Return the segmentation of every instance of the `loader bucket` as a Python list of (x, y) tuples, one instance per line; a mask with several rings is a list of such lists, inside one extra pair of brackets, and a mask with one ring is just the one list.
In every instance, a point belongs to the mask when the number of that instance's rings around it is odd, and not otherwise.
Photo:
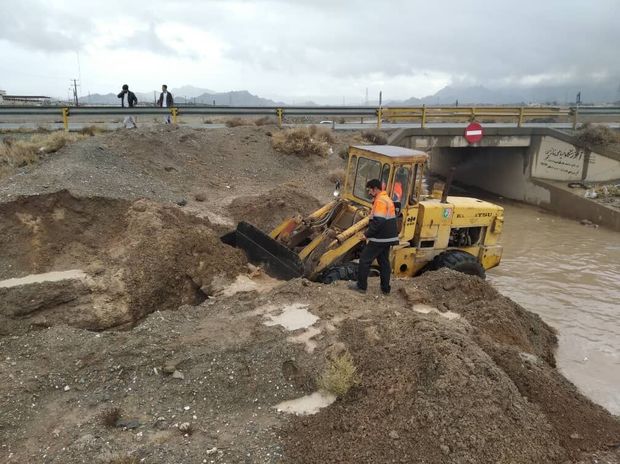
[(220, 239), (225, 243), (244, 250), (251, 262), (264, 265), (267, 273), (277, 278), (287, 280), (302, 276), (304, 269), (303, 265), (297, 254), (247, 222), (240, 222), (235, 231), (224, 235)]

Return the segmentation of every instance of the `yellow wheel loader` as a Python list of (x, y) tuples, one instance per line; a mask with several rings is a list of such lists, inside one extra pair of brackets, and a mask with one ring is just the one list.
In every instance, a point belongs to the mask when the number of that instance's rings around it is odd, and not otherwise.
[(450, 180), (442, 191), (436, 188), (431, 195), (426, 194), (424, 186), (424, 169), (428, 156), (423, 152), (395, 146), (350, 146), (345, 182), (342, 192), (336, 191), (334, 200), (305, 217), (298, 216), (287, 219), (267, 234), (246, 222), (239, 223), (235, 231), (221, 238), (224, 242), (244, 249), (251, 261), (262, 263), (269, 273), (279, 278), (288, 279), (302, 276), (314, 281), (328, 283), (338, 280), (356, 280), (357, 261), (365, 243), (363, 233), (368, 226), (372, 200), (368, 195), (365, 186), (370, 179), (379, 179), (394, 201), (397, 211), (400, 244), (391, 248), (390, 259), (393, 275), (397, 277), (413, 277), (425, 271), (446, 267), (485, 278), (485, 270), (498, 266), (503, 250), (498, 243), (503, 224), (503, 207), (474, 198), (447, 196)]

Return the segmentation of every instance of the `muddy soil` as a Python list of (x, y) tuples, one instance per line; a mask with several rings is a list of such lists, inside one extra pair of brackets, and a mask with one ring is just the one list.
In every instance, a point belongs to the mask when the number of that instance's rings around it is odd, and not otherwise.
[[(184, 213), (179, 207), (163, 205), (146, 200), (129, 201), (104, 198), (78, 198), (66, 191), (24, 198), (0, 204), (0, 247), (4, 250), (0, 258), (0, 334), (18, 334), (30, 329), (62, 324), (93, 330), (130, 326), (155, 310), (175, 309), (183, 304), (198, 304), (235, 278), (245, 268), (246, 258), (240, 251), (228, 247), (224, 248), (208, 220)], [(54, 282), (46, 281), (46, 272), (79, 271), (81, 276)], [(40, 275), (39, 282), (2, 287), (2, 281)]]
[(298, 183), (288, 183), (277, 187), (264, 194), (241, 197), (234, 199), (229, 206), (230, 213), (236, 221), (249, 221), (263, 231), (270, 231), (278, 225), (285, 219), (299, 215), (304, 216), (318, 209), (322, 204), (314, 197), (304, 192), (303, 186)]
[[(413, 281), (395, 280), (391, 296), (382, 297), (373, 278), (367, 296), (349, 292), (344, 281), (327, 286), (300, 279), (277, 283), (246, 263), (238, 251), (220, 244), (218, 234), (244, 215), (268, 230), (289, 213), (306, 213), (332, 194), (327, 172), (343, 164), (337, 154), (321, 160), (284, 157), (270, 149), (268, 128), (241, 127), (207, 132), (163, 127), (105, 134), (72, 145), (0, 182), (1, 292), (4, 292), (0, 342), (0, 461), (61, 463), (178, 462), (196, 463), (425, 462), (431, 463), (498, 462), (523, 463), (620, 462), (620, 421), (579, 393), (555, 368), (556, 336), (550, 327), (479, 279), (447, 271), (430, 272)], [(359, 373), (359, 382), (332, 404), (311, 415), (289, 414), (282, 402), (317, 394), (319, 377), (328, 361), (349, 352)], [(45, 282), (1, 285), (9, 279), (32, 276), (47, 275)]]

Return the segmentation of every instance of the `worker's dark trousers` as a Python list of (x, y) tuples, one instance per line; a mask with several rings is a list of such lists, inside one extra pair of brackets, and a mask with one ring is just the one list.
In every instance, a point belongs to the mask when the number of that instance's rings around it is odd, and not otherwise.
[(361, 254), (359, 261), (357, 287), (363, 290), (367, 290), (367, 280), (372, 262), (377, 259), (380, 269), (380, 280), (381, 290), (385, 293), (389, 293), (391, 288), (390, 283), (391, 266), (389, 260), (389, 252), (392, 245), (379, 243), (369, 241)]

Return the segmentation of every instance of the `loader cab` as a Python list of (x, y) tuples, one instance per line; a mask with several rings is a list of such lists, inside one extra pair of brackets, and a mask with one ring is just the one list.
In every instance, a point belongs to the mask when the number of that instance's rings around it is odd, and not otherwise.
[(367, 182), (372, 179), (379, 179), (383, 187), (393, 200), (395, 204), (399, 218), (399, 232), (408, 234), (413, 232), (415, 225), (415, 210), (422, 194), (423, 169), (428, 157), (427, 153), (402, 147), (383, 145), (372, 145), (368, 146), (351, 146), (349, 150), (349, 158), (343, 198), (360, 205), (371, 209), (373, 200), (368, 194), (365, 187)]

